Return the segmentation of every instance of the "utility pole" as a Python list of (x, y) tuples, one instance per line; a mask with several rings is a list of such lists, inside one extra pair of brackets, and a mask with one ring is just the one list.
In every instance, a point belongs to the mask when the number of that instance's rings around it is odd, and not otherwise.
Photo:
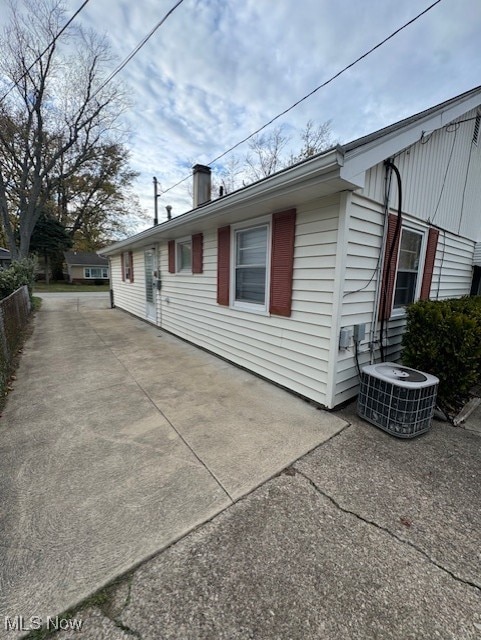
[(158, 198), (160, 197), (158, 193), (158, 182), (156, 177), (154, 175), (153, 179), (154, 187), (154, 226), (158, 225)]

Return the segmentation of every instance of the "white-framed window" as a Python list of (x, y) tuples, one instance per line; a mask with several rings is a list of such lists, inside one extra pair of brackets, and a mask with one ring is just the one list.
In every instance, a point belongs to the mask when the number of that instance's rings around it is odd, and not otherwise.
[(236, 225), (232, 228), (231, 277), (231, 306), (242, 309), (259, 313), (267, 313), (269, 305), (270, 239), (270, 224), (269, 220), (264, 219), (243, 226)]
[(180, 272), (185, 271), (192, 272), (192, 241), (190, 237), (188, 238), (181, 239), (176, 242), (176, 272)]
[(132, 282), (133, 278), (133, 255), (131, 251), (122, 253), (122, 280), (128, 282)]
[(108, 279), (108, 267), (84, 267), (84, 279)]
[(425, 233), (417, 229), (408, 227), (403, 225), (401, 233), (393, 301), (393, 310), (399, 314), (404, 312), (404, 307), (413, 302), (419, 298), (421, 288), (424, 263), (423, 257), (425, 254)]

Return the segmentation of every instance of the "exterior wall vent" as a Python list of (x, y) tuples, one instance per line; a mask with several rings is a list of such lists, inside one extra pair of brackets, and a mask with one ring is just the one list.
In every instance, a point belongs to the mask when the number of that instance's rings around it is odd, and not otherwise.
[(480, 128), (481, 117), (481, 113), (478, 112), (476, 116), (475, 121), (473, 136), (472, 142), (476, 145), (478, 144)]
[(358, 413), (361, 417), (394, 436), (402, 438), (411, 438), (427, 431), (430, 427), (436, 404), (437, 391), (439, 380), (435, 376), (390, 362), (365, 366), (362, 370), (360, 390), (358, 401)]

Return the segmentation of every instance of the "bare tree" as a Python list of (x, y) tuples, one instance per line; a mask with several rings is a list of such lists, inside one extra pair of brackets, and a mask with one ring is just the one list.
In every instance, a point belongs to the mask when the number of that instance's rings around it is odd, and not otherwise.
[[(10, 21), (0, 40), (0, 90), (2, 95), (14, 84), (13, 89), (0, 104), (0, 217), (13, 258), (22, 258), (28, 254), (33, 229), (51, 195), (54, 173), (57, 180), (70, 177), (91, 158), (97, 146), (108, 139), (125, 104), (121, 90), (113, 83), (98, 91), (111, 59), (107, 42), (91, 32), (70, 28), (59, 37), (60, 32), (67, 20), (63, 6), (58, 0), (20, 0), (10, 6)], [(58, 169), (67, 155), (70, 161), (64, 163), (65, 171)]]
[(237, 177), (244, 175), (245, 182), (252, 182), (266, 177), (284, 168), (311, 157), (329, 148), (333, 143), (330, 120), (320, 124), (316, 124), (310, 119), (300, 134), (302, 145), (301, 149), (296, 153), (292, 152), (286, 158), (284, 151), (291, 138), (283, 133), (283, 126), (278, 126), (268, 134), (255, 136), (249, 142), (249, 152), (246, 157), (244, 170), (238, 166)]
[(233, 192), (242, 186), (242, 178), (245, 171), (245, 167), (241, 159), (237, 155), (232, 155), (222, 167), (214, 174), (213, 183), (213, 197), (217, 197), (220, 192), (221, 187), (222, 188), (223, 194), (226, 195)]
[(301, 161), (309, 158), (331, 147), (334, 143), (331, 131), (331, 120), (316, 125), (311, 119), (306, 124), (300, 135), (303, 145), (300, 151), (296, 154), (291, 154), (288, 163), (289, 166)]
[(276, 126), (270, 133), (254, 136), (249, 142), (249, 151), (246, 157), (247, 173), (249, 181), (256, 181), (271, 175), (283, 167), (283, 161), (282, 152), (290, 140), (289, 136), (284, 135), (282, 126)]

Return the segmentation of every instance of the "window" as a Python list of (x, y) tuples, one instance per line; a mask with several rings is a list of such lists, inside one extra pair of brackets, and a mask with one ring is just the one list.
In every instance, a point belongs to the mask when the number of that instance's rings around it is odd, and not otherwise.
[(132, 283), (134, 281), (134, 277), (133, 252), (124, 252), (122, 255), (122, 264), (121, 262), (122, 270), (122, 280), (127, 281)]
[(168, 249), (168, 272), (173, 274), (177, 272), (189, 272), (193, 274), (203, 274), (203, 233), (197, 233), (191, 236), (177, 240), (169, 240), (167, 245)]
[(296, 229), (296, 209), (292, 209), (274, 213), (256, 221), (249, 226), (238, 224), (234, 226), (226, 226), (217, 228), (217, 304), (225, 306), (229, 306), (246, 311), (290, 317), (292, 310), (292, 294), (294, 267), (294, 249)]
[(413, 302), (416, 297), (423, 234), (406, 228), (402, 230), (398, 262), (397, 275), (394, 296), (394, 308), (401, 308)]
[(266, 309), (267, 295), (268, 236), (269, 225), (264, 225), (243, 229), (239, 229), (235, 231), (234, 241), (235, 245), (234, 254), (234, 270), (233, 277), (234, 307), (236, 303), (257, 305)]
[(84, 276), (86, 280), (91, 278), (98, 279), (108, 279), (108, 267), (86, 267), (84, 270)]
[(418, 299), (427, 300), (430, 296), (438, 243), (439, 230), (433, 227), (428, 229), (414, 223), (401, 227), (400, 237), (396, 234), (397, 226), (397, 215), (389, 213), (385, 258), (379, 308), (379, 319), (384, 321), (393, 316), (398, 317), (404, 313), (404, 307)]
[(177, 271), (191, 271), (192, 267), (192, 244), (191, 239), (187, 240), (177, 241)]

